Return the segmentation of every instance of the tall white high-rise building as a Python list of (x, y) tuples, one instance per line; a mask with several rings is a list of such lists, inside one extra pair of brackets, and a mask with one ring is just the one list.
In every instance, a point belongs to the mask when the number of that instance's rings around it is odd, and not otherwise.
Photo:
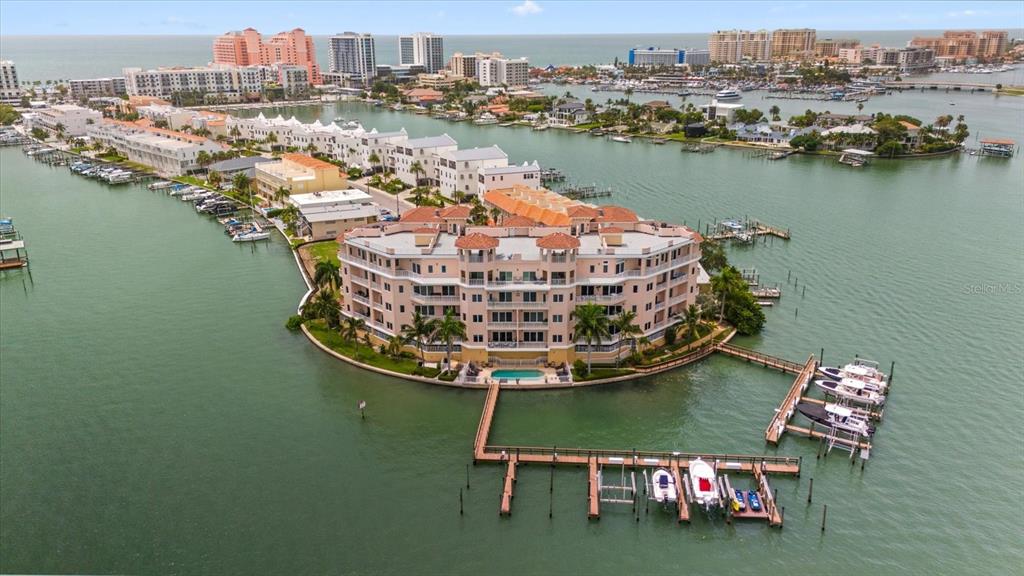
[(526, 86), (529, 79), (529, 64), (527, 58), (510, 59), (502, 57), (500, 54), (486, 55), (478, 53), (476, 61), (477, 81), (483, 87), (504, 85), (509, 87)]
[(367, 33), (344, 32), (330, 37), (329, 42), (329, 67), (331, 72), (344, 74), (365, 84), (370, 82), (376, 75), (376, 63), (375, 44), (373, 36)]
[(15, 66), (13, 62), (8, 60), (0, 61), (0, 102), (9, 103), (19, 102), (21, 97), (22, 92), (19, 86), (19, 82)]
[(427, 73), (435, 73), (445, 67), (443, 44), (443, 37), (430, 33), (422, 32), (399, 37), (399, 65), (422, 65)]

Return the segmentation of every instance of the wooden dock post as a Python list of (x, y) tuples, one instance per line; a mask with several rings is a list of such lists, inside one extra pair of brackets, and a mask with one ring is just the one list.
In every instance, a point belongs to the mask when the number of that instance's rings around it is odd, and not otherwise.
[(460, 516), (464, 514), (463, 503), (463, 492), (460, 486), (459, 500), (460, 510)]
[(470, 488), (470, 466), (468, 463), (466, 466), (466, 489), (469, 490)]
[(808, 504), (812, 503), (813, 489), (813, 478), (810, 479), (809, 488), (807, 502)]
[(823, 506), (823, 511), (821, 527), (821, 532), (824, 532), (826, 527), (827, 508), (827, 504)]
[(893, 360), (891, 363), (889, 376), (888, 383), (888, 384), (891, 389), (891, 386), (893, 379), (895, 362)]

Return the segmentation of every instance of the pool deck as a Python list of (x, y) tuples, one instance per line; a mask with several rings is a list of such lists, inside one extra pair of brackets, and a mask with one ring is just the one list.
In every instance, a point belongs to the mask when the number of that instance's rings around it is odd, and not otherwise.
[[(545, 384), (560, 384), (555, 368), (541, 367), (526, 369), (520, 369), (495, 367), (493, 368), (483, 368), (480, 372), (480, 382), (487, 385), (495, 381), (499, 382), (504, 386), (520, 386), (527, 387)], [(493, 374), (497, 372), (528, 372), (539, 372), (543, 376), (536, 378), (508, 378), (494, 377)]]

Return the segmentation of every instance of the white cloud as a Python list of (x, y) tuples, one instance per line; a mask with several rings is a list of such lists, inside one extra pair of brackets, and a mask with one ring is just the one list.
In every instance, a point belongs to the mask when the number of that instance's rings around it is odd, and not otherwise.
[(537, 14), (543, 11), (543, 9), (538, 3), (533, 0), (525, 0), (520, 4), (515, 6), (510, 10), (518, 16), (527, 16), (533, 14)]
[(946, 12), (946, 18), (959, 18), (968, 17), (985, 14), (988, 14), (988, 11), (979, 11), (968, 9), (967, 10)]

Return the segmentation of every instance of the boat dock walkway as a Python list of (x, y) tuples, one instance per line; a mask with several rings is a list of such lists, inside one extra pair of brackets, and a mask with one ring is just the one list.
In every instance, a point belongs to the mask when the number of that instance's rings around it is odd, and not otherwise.
[[(796, 406), (810, 382), (817, 367), (813, 353), (800, 369), (794, 381), (779, 407), (775, 412), (765, 432), (766, 442), (776, 444), (796, 411)], [(790, 367), (784, 371), (792, 373), (793, 362), (784, 361)]]
[[(671, 471), (683, 494), (690, 494), (685, 484), (689, 463), (697, 458), (716, 463), (717, 469), (723, 472), (752, 474), (756, 478), (776, 474), (800, 476), (802, 458), (764, 454), (757, 455), (702, 453), (656, 450), (617, 450), (553, 447), (491, 445), (487, 444), (500, 393), (500, 386), (495, 382), (488, 387), (474, 445), (474, 464), (484, 462), (505, 464), (505, 473), (498, 514), (511, 515), (518, 466), (525, 464), (540, 464), (588, 467), (588, 518), (599, 519), (601, 498), (600, 471), (603, 466), (625, 467), (634, 471), (644, 468), (665, 468)], [(690, 519), (689, 507), (684, 505), (679, 507), (677, 518), (681, 523)], [(779, 523), (769, 522), (775, 526), (781, 526), (781, 518)]]
[(752, 350), (726, 343), (718, 345), (718, 351), (727, 355), (743, 359), (755, 363), (760, 364), (767, 368), (774, 368), (790, 374), (799, 375), (805, 368), (807, 364), (801, 364)]
[(723, 226), (721, 223), (712, 230), (710, 224), (706, 225), (705, 230), (704, 237), (708, 239), (719, 241), (725, 240), (746, 239), (759, 236), (772, 236), (787, 240), (791, 239), (791, 233), (790, 229), (784, 229), (761, 222), (757, 220), (745, 220), (742, 224), (742, 231), (731, 227)]

